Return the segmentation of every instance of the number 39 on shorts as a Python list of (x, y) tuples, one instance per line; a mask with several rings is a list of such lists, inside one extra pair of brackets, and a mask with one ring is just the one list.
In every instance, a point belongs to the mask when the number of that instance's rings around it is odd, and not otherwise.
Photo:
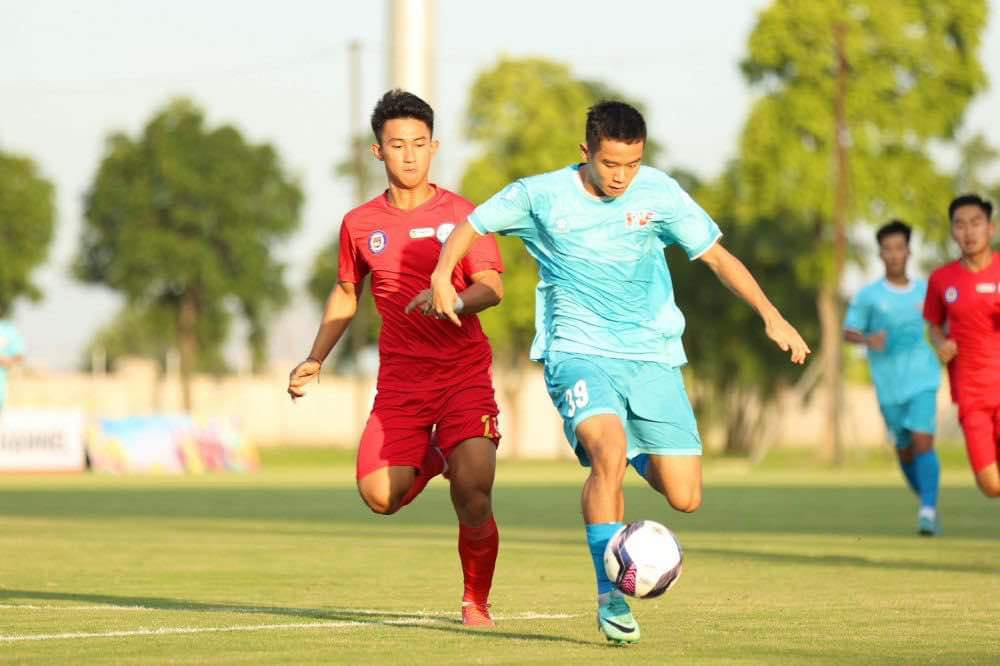
[(585, 407), (589, 402), (589, 395), (587, 385), (584, 379), (580, 379), (574, 384), (572, 388), (565, 391), (565, 395), (567, 415), (570, 418), (574, 417), (578, 410)]

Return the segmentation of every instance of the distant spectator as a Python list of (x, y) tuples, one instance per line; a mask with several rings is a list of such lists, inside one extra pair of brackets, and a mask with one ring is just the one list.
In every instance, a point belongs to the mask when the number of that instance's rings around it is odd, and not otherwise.
[(24, 344), (22, 337), (12, 322), (0, 318), (0, 412), (2, 412), (6, 399), (7, 370), (23, 361)]

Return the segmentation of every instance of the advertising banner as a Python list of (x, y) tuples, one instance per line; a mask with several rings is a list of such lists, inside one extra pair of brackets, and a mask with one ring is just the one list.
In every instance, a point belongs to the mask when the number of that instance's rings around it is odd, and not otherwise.
[(85, 468), (84, 419), (82, 412), (70, 410), (59, 411), (41, 410), (4, 410), (0, 415), (0, 472), (79, 472)]

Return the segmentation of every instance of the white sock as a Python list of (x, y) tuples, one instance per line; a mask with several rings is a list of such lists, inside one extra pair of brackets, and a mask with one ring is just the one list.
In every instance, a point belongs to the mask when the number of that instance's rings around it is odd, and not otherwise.
[(929, 506), (922, 506), (919, 510), (918, 514), (918, 518), (928, 518), (932, 520), (936, 520), (936, 508)]

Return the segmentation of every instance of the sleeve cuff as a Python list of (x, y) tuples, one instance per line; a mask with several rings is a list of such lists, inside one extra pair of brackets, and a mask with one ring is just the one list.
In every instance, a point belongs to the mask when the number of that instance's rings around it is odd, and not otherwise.
[(714, 237), (709, 240), (706, 244), (699, 248), (694, 252), (689, 254), (689, 260), (693, 261), (698, 259), (706, 252), (712, 248), (721, 238), (723, 234), (720, 229)]
[(469, 223), (472, 227), (476, 233), (482, 236), (489, 233), (475, 217), (474, 215), (469, 215), (467, 219)]

